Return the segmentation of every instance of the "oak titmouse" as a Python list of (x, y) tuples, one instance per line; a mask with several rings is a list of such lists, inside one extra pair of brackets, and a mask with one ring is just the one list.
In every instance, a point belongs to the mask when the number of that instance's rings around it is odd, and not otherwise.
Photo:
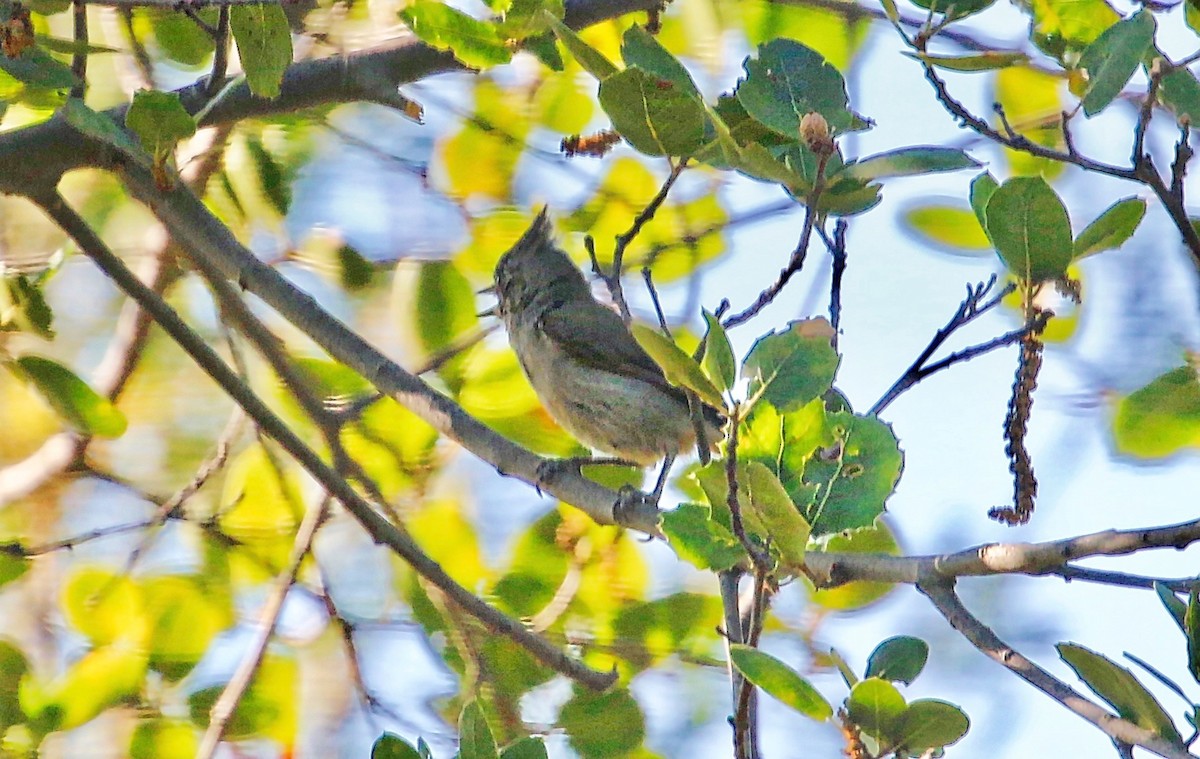
[[(659, 496), (670, 460), (696, 445), (696, 429), (684, 391), (668, 383), (661, 368), (643, 350), (620, 317), (595, 299), (582, 273), (554, 243), (545, 208), (530, 227), (498, 263), (495, 270), (496, 313), (503, 319), (512, 347), (539, 398), (553, 418), (586, 446), (644, 465), (667, 459), (654, 494)], [(699, 404), (706, 444), (710, 447), (721, 439), (722, 416), (716, 409)]]

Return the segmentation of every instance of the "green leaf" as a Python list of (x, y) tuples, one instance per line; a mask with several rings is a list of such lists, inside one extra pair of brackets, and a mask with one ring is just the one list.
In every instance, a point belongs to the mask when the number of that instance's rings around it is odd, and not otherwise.
[(427, 355), (435, 353), (445, 348), (456, 339), (469, 332), (478, 325), (478, 317), (475, 312), (475, 297), (471, 286), (465, 277), (450, 261), (430, 261), (420, 264), (408, 299), (419, 343)]
[(1200, 34), (1200, 5), (1194, 0), (1185, 0), (1184, 4), (1185, 10), (1185, 23), (1195, 33)]
[(772, 331), (755, 342), (743, 364), (743, 373), (749, 380), (749, 392), (751, 399), (760, 397), (782, 413), (796, 410), (830, 390), (840, 359), (831, 346), (832, 329), (824, 318), (794, 321), (782, 332)]
[[(152, 31), (155, 44), (168, 58), (187, 67), (198, 67), (204, 64), (215, 50), (215, 44), (211, 35), (186, 15), (173, 9), (161, 8), (135, 9), (135, 17), (139, 22), (147, 21)], [(200, 20), (215, 28), (218, 20), (217, 8), (200, 8), (195, 11)]]
[(1160, 84), (1159, 93), (1164, 103), (1175, 113), (1178, 120), (1187, 119), (1191, 124), (1200, 123), (1200, 83), (1189, 69), (1183, 68), (1173, 71), (1162, 78)]
[(1055, 646), (1061, 657), (1089, 687), (1098, 696), (1115, 709), (1120, 716), (1176, 744), (1181, 744), (1181, 738), (1168, 715), (1156, 699), (1135, 677), (1130, 671), (1100, 654), (1072, 643), (1060, 643)]
[(548, 759), (547, 751), (543, 740), (539, 737), (528, 736), (519, 739), (505, 747), (500, 753), (500, 759)]
[(0, 735), (12, 725), (25, 721), (25, 715), (22, 710), (19, 698), (20, 683), (28, 671), (28, 663), (22, 651), (9, 641), (0, 639)]
[(705, 374), (698, 363), (660, 332), (644, 325), (634, 324), (631, 328), (632, 333), (639, 344), (663, 370), (668, 381), (674, 385), (694, 390), (702, 401), (716, 408), (724, 408), (724, 402), (719, 391)]
[(926, 751), (943, 747), (955, 743), (965, 735), (969, 729), (970, 723), (968, 716), (956, 705), (935, 699), (919, 699), (908, 705), (895, 731), (895, 743), (902, 746), (914, 755), (925, 755)]
[(1189, 598), (1184, 617), (1184, 630), (1187, 640), (1188, 664), (1189, 671), (1196, 680), (1200, 683), (1200, 590), (1193, 588), (1189, 594)]
[(1142, 458), (1163, 458), (1184, 449), (1200, 447), (1200, 381), (1195, 367), (1186, 365), (1169, 371), (1118, 402), (1113, 422), (1116, 447), (1120, 452)]
[(960, 19), (986, 9), (993, 4), (996, 0), (912, 0), (913, 3), (919, 7), (935, 12), (946, 13), (951, 18)]
[(742, 644), (731, 644), (729, 650), (730, 661), (747, 680), (778, 700), (800, 713), (817, 721), (829, 719), (833, 713), (832, 705), (809, 682), (774, 656)]
[(907, 706), (903, 697), (892, 683), (876, 678), (867, 678), (855, 684), (846, 700), (846, 708), (850, 719), (866, 733), (886, 743), (894, 743)]
[(463, 706), (459, 720), (460, 741), (459, 746), (459, 759), (498, 759), (497, 747), (493, 735), (484, 715), (482, 709), (477, 701), (473, 700)]
[(629, 756), (641, 745), (645, 734), (645, 719), (637, 703), (627, 689), (621, 688), (598, 694), (575, 685), (572, 699), (565, 704), (559, 715), (559, 726), (566, 731), (571, 748), (583, 759), (603, 759)]
[(29, 560), (15, 551), (6, 549), (12, 548), (20, 550), (20, 544), (0, 544), (0, 588), (18, 579), (29, 569), (30, 564)]
[(835, 176), (839, 178), (850, 178), (867, 182), (889, 177), (913, 176), (958, 170), (965, 168), (977, 167), (981, 164), (959, 149), (936, 147), (909, 147), (871, 156), (850, 164)]
[(435, 0), (417, 0), (400, 11), (401, 19), (419, 39), (440, 50), (450, 50), (459, 61), (471, 68), (484, 69), (509, 62), (512, 54), (493, 24), (476, 19), (456, 9)]
[(778, 550), (784, 562), (793, 567), (798, 567), (802, 564), (807, 543), (811, 530), (810, 525), (800, 513), (776, 475), (762, 463), (755, 461), (746, 462), (744, 474), (740, 475), (739, 490), (746, 490), (746, 498), (741, 507), (755, 513), (766, 530), (771, 545)]
[(46, 51), (35, 46), (26, 49), (14, 58), (0, 53), (0, 70), (30, 88), (39, 89), (64, 89), (72, 87), (77, 81), (70, 67), (52, 57)]
[(707, 377), (716, 385), (719, 390), (726, 391), (732, 388), (736, 380), (736, 362), (728, 336), (720, 321), (705, 309), (703, 315), (707, 325), (704, 345), (705, 349), (701, 362), (701, 366)]
[[(226, 726), (225, 737), (229, 740), (238, 740), (256, 736), (290, 741), (295, 739), (299, 681), (298, 666), (293, 658), (267, 651), (255, 677)], [(212, 707), (225, 688), (224, 683), (194, 692), (187, 699), (190, 718), (194, 724), (203, 727), (208, 725)]]
[(1143, 9), (1129, 18), (1111, 26), (1085, 49), (1080, 59), (1080, 66), (1088, 71), (1089, 85), (1081, 100), (1085, 114), (1090, 117), (1106, 108), (1120, 93), (1152, 46), (1157, 25), (1151, 13)]
[[(507, 9), (503, 9), (503, 20), (498, 24), (497, 32), (502, 39), (524, 41), (526, 50), (538, 44), (533, 40), (538, 39), (550, 43), (549, 48), (557, 55), (553, 42), (553, 36), (548, 33), (550, 28), (542, 11), (557, 19), (562, 19), (565, 12), (563, 0), (513, 0)], [(561, 59), (559, 59), (556, 71), (562, 71)]]
[(807, 515), (816, 536), (870, 526), (884, 510), (884, 504), (895, 488), (903, 468), (903, 456), (891, 426), (872, 416), (859, 416), (844, 411), (828, 415), (828, 422), (834, 433), (835, 443), (811, 458), (805, 466), (804, 480), (817, 486), (819, 494)]
[(1120, 247), (1135, 232), (1146, 212), (1146, 200), (1132, 197), (1117, 201), (1107, 209), (1081, 232), (1074, 242), (1073, 259), (1078, 260), (1096, 253)]
[(52, 341), (56, 335), (53, 326), (53, 313), (44, 296), (43, 287), (46, 277), (41, 275), (33, 277), (22, 274), (15, 274), (6, 271), (0, 281), (0, 332), (17, 331), (27, 332)]
[(546, 14), (549, 27), (581, 66), (598, 80), (602, 81), (620, 70), (601, 53), (580, 38), (578, 34), (560, 21)]
[(735, 536), (723, 525), (712, 519), (710, 507), (695, 503), (685, 503), (672, 510), (664, 511), (661, 520), (661, 526), (669, 544), (680, 558), (703, 570), (721, 571), (737, 565), (746, 559), (745, 550)]
[(144, 148), (152, 154), (159, 154), (172, 150), (178, 141), (192, 136), (196, 130), (196, 122), (183, 106), (177, 93), (151, 90), (140, 90), (134, 94), (132, 102), (126, 113), (126, 127), (137, 134)]
[(986, 203), (986, 228), (1002, 259), (1013, 274), (1032, 284), (1060, 276), (1065, 273), (1073, 254), (1073, 247), (1070, 222), (1063, 202), (1045, 180), (1040, 177), (1013, 177), (997, 188)]
[(923, 62), (935, 67), (958, 72), (971, 72), (990, 71), (1009, 67), (1015, 65), (1023, 65), (1029, 61), (1028, 55), (1022, 52), (1012, 51), (985, 51), (981, 53), (961, 56), (939, 55), (901, 51), (903, 55)]
[(659, 41), (641, 26), (635, 24), (625, 32), (621, 49), (622, 58), (626, 66), (639, 68), (655, 77), (672, 82), (680, 92), (690, 95), (698, 100), (701, 96), (690, 74), (680, 61), (663, 47)]
[(1121, 20), (1120, 16), (1106, 0), (1039, 0), (1033, 10), (1033, 25), (1030, 35), (1031, 40), (1042, 50), (1062, 62), (1082, 50), (1113, 25)]
[(230, 9), (230, 28), (234, 37), (250, 91), (257, 97), (275, 98), (279, 95), (283, 75), (292, 62), (293, 52), (290, 28), (283, 8), (277, 4), (266, 3), (254, 5), (237, 5)]
[(991, 251), (992, 247), (990, 241), (973, 212), (966, 208), (938, 204), (913, 207), (904, 212), (903, 219), (909, 230), (917, 235), (924, 241), (965, 254), (977, 254)]
[(232, 613), (232, 602), (228, 595), (223, 595), (206, 586), (199, 578), (182, 575), (167, 575), (139, 580), (138, 585), (148, 630), (145, 646), (148, 653), (150, 667), (164, 676), (170, 682), (177, 682), (190, 673), (208, 650), (213, 640), (228, 627)]
[(1186, 634), (1185, 621), (1188, 605), (1179, 599), (1175, 592), (1166, 585), (1155, 581), (1154, 586), (1156, 593), (1166, 609), (1171, 615), (1181, 630)]
[(118, 438), (126, 431), (127, 421), (122, 412), (114, 406), (112, 402), (96, 393), (80, 378), (64, 366), (52, 360), (36, 356), (28, 355), (18, 358), (11, 366), (15, 366), (21, 375), (31, 383), (65, 422), (79, 433), (106, 438)]
[(914, 681), (924, 667), (928, 658), (929, 648), (925, 641), (918, 638), (907, 636), (896, 636), (886, 640), (877, 646), (870, 656), (865, 674), (866, 678), (876, 677), (885, 680), (910, 684)]
[[(971, 180), (969, 202), (979, 224), (986, 236), (987, 232), (986, 211), (987, 205), (999, 185), (993, 176), (986, 172)], [(989, 237), (989, 248), (991, 246)]]
[(261, 190), (273, 208), (281, 217), (286, 215), (291, 203), (290, 189), (280, 165), (266, 148), (258, 136), (251, 134), (245, 139), (245, 145), (254, 167)]
[(61, 676), (46, 684), (26, 680), (20, 688), (20, 700), (22, 709), (39, 728), (48, 732), (54, 730), (68, 730), (88, 722), (107, 709), (121, 703), (132, 702), (141, 690), (146, 673), (146, 656), (125, 642), (121, 641), (116, 643), (91, 650), (75, 663)]
[(69, 54), (81, 53), (90, 54), (117, 53), (122, 51), (115, 48), (95, 44), (79, 42), (72, 40), (53, 37), (39, 33), (34, 35), (39, 46), (50, 52)]
[(159, 718), (138, 721), (130, 741), (129, 759), (187, 759), (195, 756), (199, 747), (199, 737), (192, 724), (181, 720)]
[(614, 128), (634, 147), (646, 155), (688, 156), (700, 149), (704, 142), (705, 111), (703, 105), (692, 95), (671, 80), (659, 77), (638, 67), (632, 67), (605, 78), (600, 84), (599, 97), (601, 105), (612, 121)]
[(759, 47), (757, 58), (748, 57), (744, 62), (747, 77), (738, 84), (735, 94), (748, 115), (763, 125), (791, 140), (799, 140), (799, 122), (808, 113), (817, 112), (825, 118), (834, 134), (867, 128), (868, 124), (849, 109), (844, 79), (839, 72), (814, 50), (790, 39), (779, 38)]

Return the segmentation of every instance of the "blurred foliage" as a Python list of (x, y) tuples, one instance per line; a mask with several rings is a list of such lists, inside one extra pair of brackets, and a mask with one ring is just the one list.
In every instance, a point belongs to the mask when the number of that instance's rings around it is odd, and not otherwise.
[[(841, 394), (836, 329), (822, 318), (763, 326), (747, 354), (738, 356), (719, 317), (694, 304), (671, 338), (641, 325), (634, 331), (671, 380), (737, 419), (736, 466), (728, 437), (717, 461), (687, 469), (678, 486), (687, 501), (663, 514), (671, 555), (563, 504), (509, 508), (534, 495), (491, 476), (397, 398), (373, 398), (366, 378), (317, 355), (301, 328), (262, 317), (339, 429), (331, 435), (224, 322), (207, 291), (173, 269), (176, 249), (111, 176), (88, 168), (66, 176), (60, 188), (131, 266), (163, 260), (165, 297), (315, 447), (370, 496), (455, 580), (593, 668), (620, 676), (604, 694), (571, 685), (508, 638), (486, 629), (396, 558), (372, 545), (336, 507), (290, 577), (298, 525), (322, 495), (299, 467), (256, 430), (229, 422), (231, 404), (155, 330), (121, 385), (101, 355), (117, 328), (119, 301), (30, 204), (0, 198), (0, 466), (11, 468), (49, 442), (87, 441), (87, 453), (34, 493), (16, 493), (0, 512), (0, 590), (9, 622), (0, 628), (0, 754), (29, 757), (55, 740), (120, 742), (104, 749), (137, 757), (193, 757), (268, 595), (286, 580), (285, 612), (223, 734), (239, 754), (300, 755), (359, 718), (354, 694), (392, 729), (373, 742), (372, 758), (448, 756), (415, 736), (457, 733), (459, 759), (545, 758), (544, 734), (558, 733), (579, 757), (657, 756), (641, 675), (666, 674), (704, 685), (675, 707), (697, 732), (719, 698), (727, 659), (744, 678), (814, 723), (838, 725), (869, 757), (938, 755), (965, 735), (971, 721), (956, 704), (905, 695), (932, 653), (922, 640), (900, 635), (878, 645), (860, 680), (834, 651), (811, 650), (810, 668), (843, 675), (845, 694), (817, 690), (809, 670), (723, 636), (727, 621), (711, 575), (756, 572), (772, 592), (795, 594), (812, 620), (759, 619), (767, 638), (814, 640), (828, 614), (862, 610), (892, 589), (868, 580), (816, 589), (803, 571), (809, 551), (900, 555), (902, 546), (883, 514), (905, 466), (897, 431)], [(1023, 50), (906, 51), (885, 61), (860, 56), (874, 28), (869, 13), (763, 0), (677, 0), (669, 9), (568, 29), (562, 0), (492, 0), (465, 8), (438, 2), (305, 2), (232, 8), (227, 26), (246, 83), (266, 115), (241, 120), (214, 137), (189, 96), (170, 91), (208, 75), (224, 22), (216, 8), (87, 10), (89, 41), (75, 41), (65, 0), (0, 1), (0, 129), (5, 135), (55, 118), (128, 162), (153, 167), (162, 187), (192, 181), (212, 212), (264, 260), (492, 429), (544, 456), (586, 453), (542, 408), (511, 350), (485, 333), (494, 263), (528, 226), (531, 206), (550, 205), (562, 246), (582, 269), (646, 271), (657, 288), (693, 288), (710, 266), (736, 254), (757, 278), (757, 251), (734, 251), (732, 229), (754, 218), (735, 192), (752, 180), (811, 210), (817, 225), (877, 209), (886, 180), (980, 167), (962, 145), (908, 145), (874, 155), (851, 154), (855, 132), (888, 128), (888, 113), (859, 113), (854, 83), (874, 66), (908, 66), (973, 77), (999, 104), (990, 122), (1047, 148), (1068, 149), (1063, 114), (1111, 114), (1153, 70), (1159, 28), (1176, 20), (1150, 5), (1124, 19), (1104, 0), (1021, 1), (1029, 44)], [(1144, 197), (1125, 197), (1081, 224), (1053, 185), (1064, 164), (1006, 149), (964, 197), (913, 202), (900, 215), (909, 232), (945, 251), (988, 256), (1017, 283), (1016, 309), (1050, 282), (1083, 284), (1078, 262), (1122, 247), (1148, 215)], [(397, 91), (393, 81), (355, 80), (352, 96), (385, 105), (320, 105), (272, 113), (293, 58), (334, 63), (394, 38), (402, 28), (476, 72)], [(1180, 366), (1113, 400), (1113, 445), (1127, 456), (1155, 460), (1200, 448), (1200, 385), (1193, 353)], [(1176, 725), (1131, 670), (1079, 645), (1059, 644), (1061, 658), (1118, 714), (1177, 743)], [(1156, 83), (1160, 103), (1183, 121), (1200, 118), (1200, 81), (1180, 67)], [(1186, 638), (1190, 672), (1200, 672), (1200, 602), (1158, 591)], [(919, 2), (902, 10), (950, 24), (973, 13), (990, 20), (992, 1)], [(611, 128), (598, 151), (565, 158), (554, 145)], [(1061, 308), (1042, 338), (1069, 344), (1081, 314)], [(584, 474), (614, 488), (640, 473), (589, 466)], [(687, 169), (660, 207), (628, 233), (683, 163)], [(419, 707), (397, 713), (385, 699), (404, 691)], [(88, 62), (86, 99), (78, 95), (77, 58)], [(1199, 29), (1191, 2), (1182, 21)]]

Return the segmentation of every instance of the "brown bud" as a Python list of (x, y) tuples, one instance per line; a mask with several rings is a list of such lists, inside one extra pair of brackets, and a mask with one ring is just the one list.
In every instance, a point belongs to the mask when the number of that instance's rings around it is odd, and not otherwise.
[(819, 156), (832, 154), (837, 149), (831, 136), (828, 123), (822, 115), (816, 112), (809, 112), (802, 117), (799, 127), (800, 137), (810, 149)]

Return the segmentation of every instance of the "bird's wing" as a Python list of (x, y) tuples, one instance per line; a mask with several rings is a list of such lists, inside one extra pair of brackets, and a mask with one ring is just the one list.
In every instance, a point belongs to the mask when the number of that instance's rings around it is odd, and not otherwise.
[(593, 302), (583, 302), (578, 304), (568, 303), (548, 311), (542, 318), (542, 328), (567, 354), (582, 364), (613, 373), (628, 375), (682, 398), (682, 393), (667, 382), (662, 370), (637, 342), (617, 314)]

